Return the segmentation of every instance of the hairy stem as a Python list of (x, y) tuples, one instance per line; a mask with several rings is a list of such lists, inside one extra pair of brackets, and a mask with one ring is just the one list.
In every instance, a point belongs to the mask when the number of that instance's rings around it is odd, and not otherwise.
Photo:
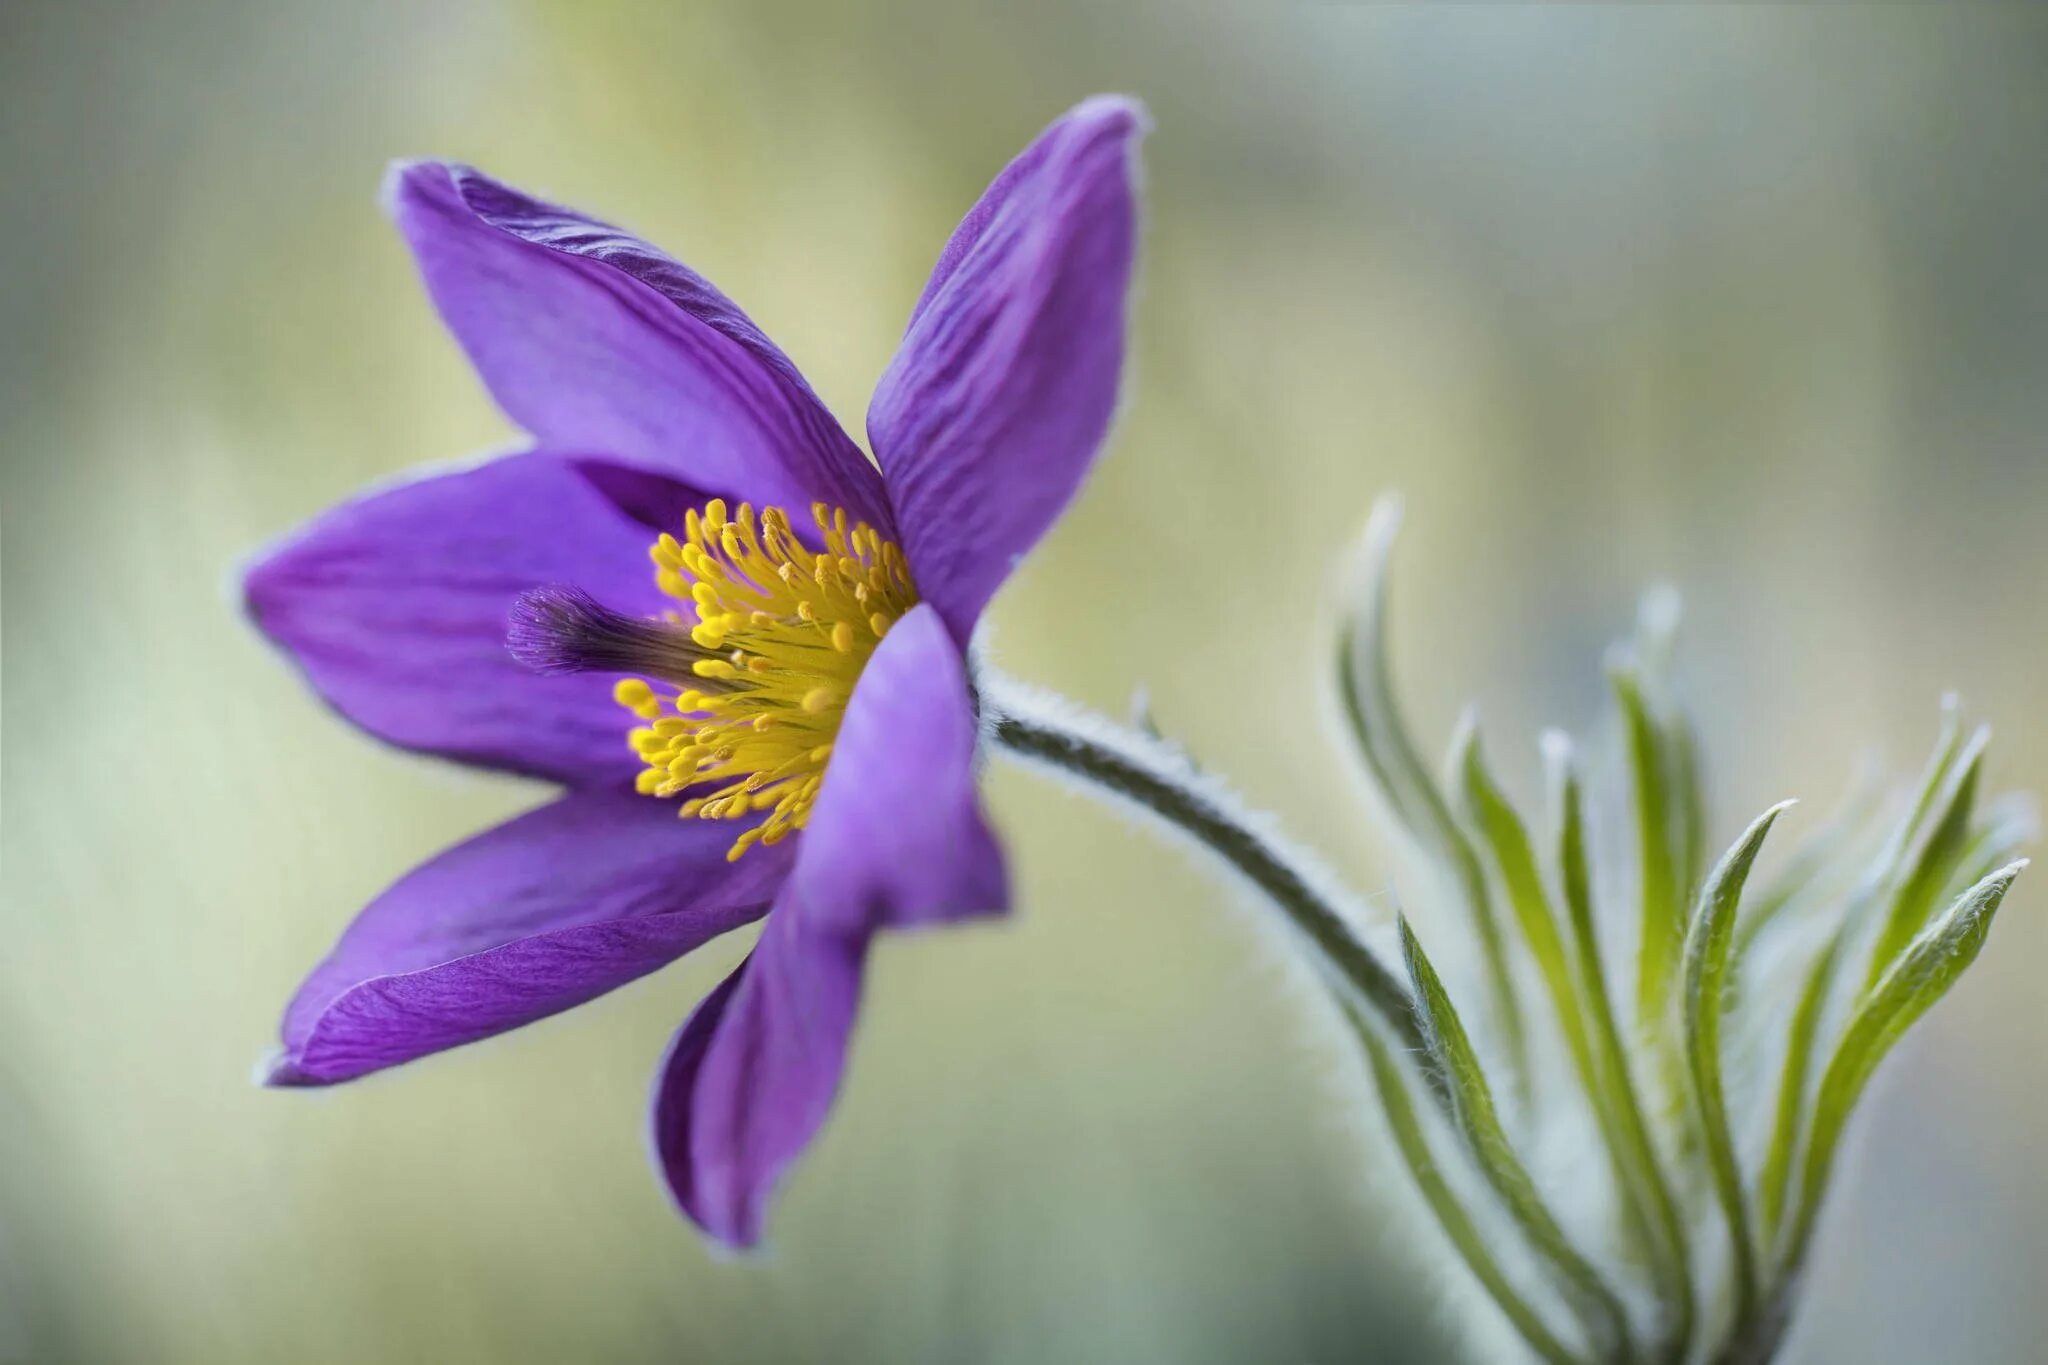
[(1314, 948), (1321, 971), (1343, 989), (1357, 994), (1408, 1051), (1420, 1055), (1424, 1041), (1406, 985), (1360, 941), (1351, 923), (1319, 884), (1323, 879), (1304, 857), (1259, 829), (1252, 815), (1215, 784), (1199, 781), (1187, 761), (1167, 745), (1141, 735), (1073, 721), (1032, 700), (1013, 683), (983, 675), (982, 700), (993, 715), (995, 743), (1017, 755), (1049, 765), (1141, 807), (1173, 825), (1217, 855), (1265, 897)]
[[(1047, 766), (1158, 816), (1216, 855), (1270, 902), (1314, 952), (1318, 971), (1333, 986), (1338, 1006), (1361, 1044), (1397, 1146), (1447, 1239), (1523, 1339), (1549, 1365), (1573, 1365), (1582, 1358), (1560, 1340), (1510, 1280), (1487, 1237), (1445, 1177), (1422, 1120), (1409, 1098), (1414, 1058), (1429, 1055), (1421, 1020), (1406, 986), (1361, 942), (1326, 879), (1310, 858), (1271, 832), (1219, 784), (1199, 773), (1177, 749), (1151, 734), (1120, 729), (1095, 718), (1076, 715), (1016, 684), (984, 672), (977, 681), (994, 744), (1026, 760)], [(1425, 1090), (1447, 1116), (1454, 1111), (1442, 1077), (1434, 1070), (1421, 1071)]]

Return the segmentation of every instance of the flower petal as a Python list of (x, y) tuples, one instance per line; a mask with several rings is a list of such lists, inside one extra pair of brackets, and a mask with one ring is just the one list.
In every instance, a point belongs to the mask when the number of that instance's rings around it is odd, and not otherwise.
[(921, 590), (963, 644), (989, 597), (1065, 507), (1091, 464), (1113, 414), (1123, 354), (1126, 295), (1133, 260), (1135, 147), (1145, 125), (1141, 108), (1125, 98), (1097, 97), (1082, 104), (1047, 129), (990, 187), (949, 241), (868, 412), (868, 431), (888, 485), (904, 547)]
[(395, 165), (386, 189), (391, 213), (414, 252), (435, 304), (504, 412), (544, 443), (591, 449), (618, 460), (662, 471), (720, 494), (799, 509), (820, 498), (887, 530), (889, 510), (876, 472), (790, 362), (735, 305), (705, 280), (648, 244), (601, 222), (527, 196), (466, 166), (418, 161)]
[(748, 961), (701, 1003), (675, 1039), (659, 1073), (652, 1119), (656, 1156), (679, 1208), (708, 1234), (730, 1247), (752, 1247), (760, 1240), (766, 1209), (776, 1183), (823, 1123), (836, 1092), (857, 1007), (867, 943), (863, 937), (808, 933), (791, 917), (774, 912)]
[(676, 819), (674, 804), (630, 794), (592, 791), (571, 794), (454, 847), (408, 874), (366, 907), (290, 1003), (282, 1027), (283, 1052), (267, 1079), (273, 1085), (329, 1085), (514, 1028), (604, 994), (763, 914), (788, 870), (786, 849), (758, 849), (736, 863), (725, 860), (734, 832), (728, 823)]
[[(601, 677), (540, 677), (515, 661), (505, 648), (507, 613), (523, 590), (558, 582), (583, 587), (612, 609), (655, 613), (666, 600), (655, 591), (646, 552), (652, 534), (597, 487), (575, 459), (530, 452), (376, 491), (326, 512), (248, 570), (244, 584), (247, 609), (259, 629), (294, 658), (321, 697), (366, 731), (401, 747), (577, 785), (628, 781), (639, 765), (625, 739), (632, 720), (616, 705)], [(695, 498), (673, 484), (678, 501)]]
[(751, 958), (700, 1006), (676, 1037), (658, 1080), (652, 1121), (657, 1160), (681, 1209), (710, 1234), (731, 1246), (757, 1243), (773, 1188), (822, 1125), (836, 1092), (858, 1004), (865, 955), (875, 930), (1004, 910), (1008, 894), (1000, 850), (982, 817), (974, 788), (975, 726), (959, 654), (932, 608), (920, 606), (892, 627), (859, 680), (809, 823), (796, 840), (796, 864)]
[(1006, 910), (1007, 882), (1001, 851), (981, 812), (975, 781), (977, 726), (960, 653), (931, 605), (919, 605), (892, 626), (861, 674), (841, 724), (825, 779), (802, 835), (797, 863), (781, 902), (814, 929), (853, 933)]

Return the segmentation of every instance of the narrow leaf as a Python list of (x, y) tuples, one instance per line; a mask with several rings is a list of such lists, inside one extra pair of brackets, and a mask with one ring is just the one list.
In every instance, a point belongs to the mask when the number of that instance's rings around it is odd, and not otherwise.
[(1720, 1039), (1733, 937), (1742, 891), (1761, 846), (1777, 817), (1793, 803), (1783, 802), (1765, 812), (1723, 856), (1706, 881), (1685, 944), (1685, 1017), (1688, 1063), (1715, 1192), (1729, 1226), (1738, 1323), (1746, 1323), (1755, 1315), (1759, 1287), (1758, 1257), (1727, 1108), (1722, 1076)]
[(1674, 838), (1678, 893), (1681, 900), (1699, 884), (1706, 847), (1706, 801), (1704, 777), (1696, 737), (1689, 721), (1677, 715), (1665, 724), (1665, 742), (1670, 755), (1671, 783), (1674, 799)]
[(1667, 703), (1660, 706), (1659, 697), (1668, 698), (1682, 608), (1680, 593), (1669, 584), (1657, 584), (1639, 598), (1635, 648), (1640, 667), (1639, 686), (1663, 743), (1671, 823), (1670, 834), (1680, 910), (1698, 883), (1705, 854), (1705, 804), (1704, 777), (1691, 724), (1681, 711)]
[(1400, 519), (1399, 501), (1389, 497), (1376, 502), (1356, 553), (1346, 594), (1351, 610), (1341, 627), (1337, 663), (1340, 707), (1377, 793), (1415, 841), (1439, 860), (1448, 871), (1481, 943), (1494, 1015), (1514, 1069), (1517, 1091), (1526, 1094), (1529, 1072), (1525, 1031), (1505, 939), (1475, 850), (1438, 789), (1401, 714), (1391, 681), (1385, 637), (1387, 567)]
[(1454, 1099), (1454, 1112), (1476, 1165), (1535, 1249), (1544, 1258), (1587, 1319), (1589, 1331), (1625, 1358), (1629, 1352), (1626, 1310), (1598, 1272), (1576, 1248), (1547, 1205), (1502, 1127), (1487, 1079), (1451, 999), (1404, 917), (1399, 922), (1404, 954), (1433, 1061), (1441, 1070)]
[(1943, 899), (1951, 899), (1963, 889), (2014, 859), (2020, 848), (2039, 837), (2039, 820), (2031, 799), (2021, 794), (2008, 793), (1989, 803), (1977, 828), (1959, 857)]
[(1566, 911), (1579, 981), (1584, 992), (1589, 1032), (1600, 1066), (1602, 1090), (1624, 1160), (1623, 1204), (1637, 1223), (1655, 1229), (1650, 1245), (1660, 1299), (1669, 1316), (1663, 1341), (1682, 1349), (1691, 1337), (1695, 1315), (1689, 1248), (1683, 1220), (1660, 1160), (1630, 1066), (1629, 1055), (1609, 991), (1594, 912), (1582, 797), (1568, 738), (1550, 731), (1543, 740), (1549, 764), (1557, 833), (1556, 874)]
[(1597, 1102), (1600, 1092), (1597, 1070), (1571, 962), (1525, 826), (1487, 767), (1474, 724), (1462, 724), (1453, 751), (1454, 795), (1466, 809), (1499, 878), (1509, 906), (1538, 966), (1572, 1063), (1586, 1094)]
[(1888, 897), (1909, 851), (1921, 837), (1962, 743), (1958, 702), (1953, 695), (1944, 698), (1939, 733), (1912, 800), (1852, 893), (1842, 928), (1838, 929), (1810, 967), (1788, 1036), (1771, 1136), (1760, 1178), (1765, 1230), (1781, 1238), (1793, 1235), (1783, 1222), (1792, 1212), (1784, 1200), (1801, 1137), (1810, 1121), (1807, 1087), (1821, 1023), (1834, 996), (1838, 976), (1849, 953), (1849, 933), (1859, 913)]
[(1839, 928), (1827, 941), (1809, 971), (1788, 1030), (1786, 1053), (1782, 1061), (1772, 1127), (1759, 1179), (1759, 1217), (1762, 1240), (1774, 1246), (1780, 1234), (1786, 1188), (1802, 1120), (1814, 1044), (1837, 957), (1844, 942)]
[(1452, 1246), (1532, 1350), (1550, 1365), (1576, 1365), (1576, 1358), (1514, 1286), (1472, 1216), (1444, 1177), (1393, 1051), (1361, 1008), (1348, 998), (1339, 1002), (1366, 1052), (1392, 1136), (1420, 1192)]
[(1894, 890), (1872, 951), (1865, 989), (1874, 985), (1926, 921), (1968, 843), (1989, 728), (1980, 726), (1958, 753), (1925, 816), (1926, 830), (1909, 852), (1902, 878)]
[(1872, 894), (1871, 888), (1881, 888), (1891, 882), (1917, 840), (1924, 837), (1924, 830), (1962, 744), (1962, 735), (1958, 699), (1952, 694), (1943, 698), (1941, 723), (1936, 744), (1916, 790), (1912, 805), (1896, 826), (1872, 866), (1864, 894)]
[(1817, 889), (1843, 879), (1842, 867), (1854, 857), (1879, 804), (1883, 789), (1875, 765), (1859, 769), (1842, 801), (1820, 831), (1803, 842), (1756, 894), (1747, 895), (1744, 913), (1738, 921), (1732, 975), (1735, 990), (1740, 990), (1748, 974), (1747, 964), (1759, 938), (1793, 905)]
[(1669, 762), (1663, 737), (1644, 697), (1637, 671), (1625, 662), (1615, 661), (1609, 667), (1610, 682), (1622, 713), (1630, 773), (1640, 881), (1640, 937), (1636, 1007), (1638, 1023), (1650, 1036), (1661, 1036), (1679, 951), (1682, 929), (1677, 867), (1673, 849)]
[(2025, 863), (2024, 859), (1999, 870), (1972, 887), (1918, 935), (1855, 1010), (1823, 1075), (1816, 1095), (1813, 1123), (1802, 1168), (1799, 1206), (1789, 1244), (1786, 1275), (1795, 1278), (1802, 1264), (1825, 1194), (1842, 1133), (1872, 1074), (1900, 1037), (1952, 986), (1979, 954), (1999, 905)]

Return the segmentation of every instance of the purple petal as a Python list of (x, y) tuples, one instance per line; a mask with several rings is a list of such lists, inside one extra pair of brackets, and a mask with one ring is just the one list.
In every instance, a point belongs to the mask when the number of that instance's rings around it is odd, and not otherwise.
[(653, 1118), (656, 1156), (679, 1206), (711, 1235), (735, 1247), (757, 1242), (772, 1190), (823, 1123), (836, 1092), (857, 1008), (866, 949), (876, 929), (1003, 910), (1009, 900), (1000, 850), (981, 815), (974, 788), (975, 726), (959, 655), (932, 609), (920, 606), (893, 627), (860, 678), (810, 823), (796, 839), (797, 862), (750, 960), (700, 1006), (676, 1037), (658, 1080)]
[(749, 1247), (758, 1243), (773, 1187), (823, 1123), (835, 1096), (858, 1003), (866, 946), (864, 938), (806, 932), (791, 916), (773, 913), (748, 961), (701, 1003), (674, 1040), (658, 1078), (652, 1124), (657, 1158), (680, 1209), (708, 1234), (731, 1247)]
[(595, 488), (575, 460), (531, 452), (377, 491), (328, 511), (250, 569), (244, 583), (248, 611), (257, 626), (295, 659), (321, 697), (370, 733), (405, 748), (573, 784), (626, 782), (640, 765), (625, 739), (632, 720), (614, 702), (602, 677), (541, 677), (514, 661), (506, 647), (507, 615), (523, 591), (556, 582), (584, 588), (613, 609), (653, 613), (668, 602), (653, 588), (648, 531)]
[(866, 666), (851, 697), (816, 804), (801, 837), (797, 863), (782, 901), (814, 928), (852, 933), (1006, 910), (1007, 884), (1001, 851), (982, 814), (975, 783), (976, 723), (960, 653), (930, 605), (919, 605), (892, 627)]
[(408, 874), (366, 907), (290, 1003), (282, 1027), (283, 1054), (268, 1079), (275, 1085), (328, 1085), (503, 1032), (593, 998), (660, 967), (718, 935), (760, 917), (788, 871), (787, 849), (757, 849), (735, 864), (725, 860), (735, 830), (727, 823), (677, 819), (674, 804), (624, 793), (575, 792), (455, 847)]
[(990, 187), (949, 241), (869, 409), (867, 430), (883, 468), (913, 574), (958, 641), (964, 642), (989, 596), (1064, 509), (1093, 460), (1115, 407), (1123, 350), (1126, 297), (1133, 257), (1135, 147), (1145, 125), (1142, 110), (1127, 99), (1098, 96), (1053, 123)]
[(651, 246), (610, 226), (527, 196), (464, 166), (421, 161), (395, 166), (386, 189), (391, 212), (417, 257), (428, 291), (503, 411), (544, 443), (589, 449), (723, 494), (801, 511), (820, 498), (888, 530), (889, 509), (875, 471), (789, 361), (734, 304), (699, 276)]

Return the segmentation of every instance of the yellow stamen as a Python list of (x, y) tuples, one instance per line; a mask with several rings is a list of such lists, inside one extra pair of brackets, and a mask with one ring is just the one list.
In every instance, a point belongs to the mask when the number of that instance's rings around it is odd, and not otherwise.
[(681, 616), (697, 645), (724, 654), (692, 665), (705, 685), (664, 696), (640, 678), (619, 682), (614, 698), (644, 723), (629, 734), (630, 745), (646, 765), (634, 784), (642, 794), (670, 797), (689, 787), (713, 788), (678, 807), (683, 818), (733, 819), (768, 810), (767, 819), (739, 834), (727, 857), (736, 861), (752, 845), (775, 845), (806, 823), (853, 686), (885, 632), (919, 600), (901, 549), (841, 510), (813, 504), (820, 554), (800, 542), (782, 508), (741, 505), (731, 513), (722, 499), (686, 514), (683, 540), (664, 533), (650, 549), (658, 588), (687, 607)]

